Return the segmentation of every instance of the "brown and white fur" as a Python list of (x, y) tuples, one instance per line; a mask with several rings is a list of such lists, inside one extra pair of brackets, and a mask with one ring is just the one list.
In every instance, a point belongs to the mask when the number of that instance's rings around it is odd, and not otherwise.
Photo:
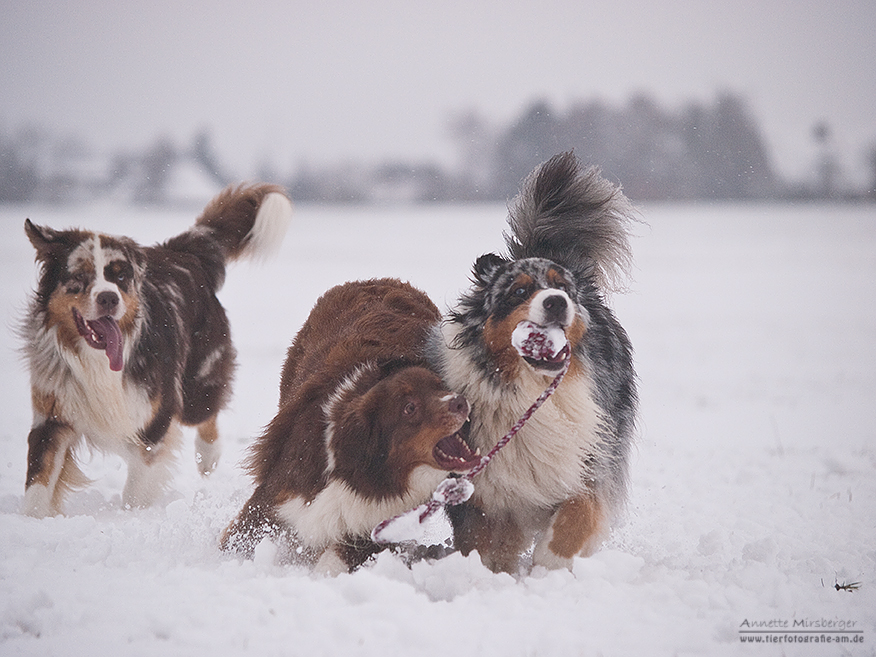
[(512, 207), (507, 256), (488, 254), (476, 260), (472, 287), (451, 314), (429, 337), (430, 361), (451, 389), (465, 395), (472, 405), (470, 444), (485, 453), (502, 437), (552, 380), (563, 363), (552, 360), (538, 362), (522, 358), (512, 345), (511, 334), (521, 321), (564, 330), (571, 349), (570, 369), (554, 394), (474, 481), (475, 492), (467, 504), (449, 508), (456, 547), (466, 554), (476, 550), (490, 569), (517, 573), (523, 555), (532, 549), (532, 563), (550, 568), (571, 567), (573, 557), (589, 555), (598, 548), (624, 501), (636, 406), (636, 387), (629, 338), (603, 300), (608, 280), (629, 262), (626, 227), (633, 209), (619, 189), (600, 177), (596, 169), (581, 171), (572, 153), (554, 157), (531, 174)]
[(247, 465), (257, 484), (254, 493), (222, 536), (221, 547), (250, 555), (261, 540), (289, 533), (301, 561), (312, 564), (317, 572), (333, 574), (354, 569), (383, 547), (370, 541), (370, 532), (379, 522), (424, 503), (448, 471), (467, 471), (480, 459), (464, 443), (469, 407), (464, 397), (451, 392), (436, 374), (425, 367), (422, 350), (429, 329), (441, 319), (439, 311), (423, 292), (392, 278), (343, 284), (328, 291), (320, 298), (289, 349), (281, 377), (279, 411), (254, 445)]
[(268, 254), (282, 240), (291, 216), (291, 203), (277, 186), (260, 184), (227, 188), (212, 200), (191, 229), (156, 246), (143, 247), (131, 239), (78, 229), (56, 230), (25, 221), (25, 231), (35, 249), (40, 269), (38, 286), (20, 330), (24, 353), (30, 367), (34, 421), (28, 437), (28, 459), (23, 512), (39, 517), (61, 513), (66, 492), (88, 483), (77, 464), (76, 452), (83, 439), (94, 449), (121, 455), (129, 464), (122, 500), (126, 507), (148, 506), (165, 490), (180, 441), (180, 424), (197, 427), (196, 451), (200, 473), (207, 476), (217, 464), (219, 451), (216, 415), (228, 401), (235, 359), (227, 317), (215, 294), (223, 284), (227, 261)]

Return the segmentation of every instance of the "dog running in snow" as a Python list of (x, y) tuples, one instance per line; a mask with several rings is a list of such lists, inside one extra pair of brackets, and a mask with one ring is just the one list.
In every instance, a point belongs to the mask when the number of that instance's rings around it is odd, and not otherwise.
[(143, 247), (133, 240), (80, 229), (56, 230), (25, 221), (25, 232), (35, 249), (40, 269), (38, 284), (19, 332), (30, 369), (34, 421), (28, 437), (28, 460), (23, 512), (40, 517), (62, 513), (65, 493), (88, 483), (77, 463), (76, 450), (83, 438), (92, 448), (121, 455), (129, 464), (122, 500), (126, 507), (148, 506), (167, 487), (180, 438), (179, 424), (197, 427), (196, 452), (200, 474), (209, 475), (218, 461), (216, 415), (228, 401), (236, 354), (230, 338), (229, 322), (216, 294), (224, 282), (226, 262), (269, 254), (280, 243), (290, 221), (292, 206), (278, 186), (258, 184), (226, 188), (208, 204), (191, 229), (158, 245)]
[(377, 523), (425, 502), (448, 472), (466, 472), (481, 459), (464, 441), (470, 407), (465, 398), (450, 391), (426, 364), (422, 352), (428, 332), (440, 319), (439, 311), (424, 293), (393, 278), (341, 284), (325, 293), (317, 302), (288, 351), (281, 378), (279, 411), (253, 446), (247, 466), (256, 483), (255, 491), (221, 538), (221, 547), (249, 555), (262, 539), (284, 536), (295, 549), (291, 559), (313, 566), (316, 573), (335, 574), (354, 569), (386, 546), (374, 544), (369, 535)]
[(437, 325), (427, 339), (428, 359), (450, 388), (466, 397), (472, 405), (470, 444), (486, 454), (542, 392), (565, 363), (561, 352), (541, 360), (523, 357), (514, 346), (526, 328), (564, 333), (571, 353), (570, 369), (554, 394), (474, 481), (474, 494), (466, 504), (448, 508), (456, 548), (467, 554), (476, 549), (489, 569), (516, 573), (523, 563), (521, 559), (531, 548), (533, 564), (552, 568), (571, 567), (573, 556), (588, 556), (598, 548), (626, 498), (629, 449), (633, 438), (637, 402), (636, 382), (629, 337), (604, 301), (604, 294), (629, 267), (628, 229), (634, 210), (619, 188), (606, 181), (594, 167), (582, 171), (573, 153), (557, 155), (531, 173), (511, 207), (505, 255), (486, 254), (475, 261), (471, 290), (463, 294), (447, 320)]

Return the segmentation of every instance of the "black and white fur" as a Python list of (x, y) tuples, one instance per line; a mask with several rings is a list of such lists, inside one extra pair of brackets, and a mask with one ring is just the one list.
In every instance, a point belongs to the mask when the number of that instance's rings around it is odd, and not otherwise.
[(526, 361), (511, 346), (510, 333), (521, 320), (564, 330), (572, 351), (569, 372), (554, 394), (474, 481), (475, 493), (468, 503), (450, 509), (456, 546), (466, 554), (476, 549), (486, 565), (495, 570), (518, 572), (521, 557), (532, 549), (532, 563), (550, 568), (570, 567), (574, 556), (590, 554), (598, 548), (626, 499), (629, 454), (638, 405), (630, 339), (605, 302), (604, 294), (629, 266), (628, 228), (634, 209), (620, 191), (593, 168), (581, 171), (572, 153), (556, 156), (529, 175), (511, 209), (505, 255), (488, 254), (476, 260), (471, 289), (460, 298), (458, 305), (430, 337), (430, 360), (450, 387), (471, 401), (471, 444), (486, 454), (551, 382), (559, 363)]

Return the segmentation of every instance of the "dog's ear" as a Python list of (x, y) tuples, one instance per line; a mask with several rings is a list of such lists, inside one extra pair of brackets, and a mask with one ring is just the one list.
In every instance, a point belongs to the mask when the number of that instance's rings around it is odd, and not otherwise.
[(489, 253), (479, 257), (476, 261), (473, 268), (473, 272), (476, 282), (485, 285), (491, 281), (497, 270), (509, 262), (501, 257), (493, 253)]
[(336, 421), (330, 446), (336, 470), (348, 482), (358, 484), (357, 488), (384, 479), (386, 466), (390, 448), (390, 436), (382, 425), (380, 409), (381, 402), (379, 391), (373, 388), (364, 394), (350, 400)]
[(36, 251), (36, 257), (38, 261), (46, 262), (65, 245), (64, 233), (47, 227), (39, 226), (34, 224), (27, 218), (24, 226), (26, 234)]

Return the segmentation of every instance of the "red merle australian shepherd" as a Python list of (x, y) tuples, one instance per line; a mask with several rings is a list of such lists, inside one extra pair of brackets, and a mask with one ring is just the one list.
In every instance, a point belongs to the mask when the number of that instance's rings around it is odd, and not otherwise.
[(437, 326), (428, 340), (430, 361), (451, 389), (466, 396), (472, 406), (470, 444), (486, 454), (550, 383), (564, 363), (561, 357), (538, 361), (522, 357), (513, 346), (512, 334), (520, 324), (564, 332), (571, 350), (570, 369), (554, 394), (473, 482), (475, 491), (468, 503), (450, 509), (456, 547), (466, 554), (476, 549), (487, 566), (498, 571), (518, 572), (521, 557), (532, 548), (532, 563), (550, 568), (570, 567), (576, 555), (588, 556), (598, 547), (625, 498), (628, 464), (636, 411), (636, 387), (629, 338), (604, 301), (604, 291), (629, 264), (628, 227), (633, 211), (625, 196), (594, 169), (581, 170), (572, 153), (554, 157), (531, 174), (511, 208), (506, 256), (491, 254), (480, 257), (474, 267), (473, 285), (446, 321)]
[(291, 205), (279, 188), (265, 184), (228, 188), (210, 202), (192, 228), (162, 244), (144, 248), (127, 237), (115, 237), (84, 230), (55, 230), (25, 222), (25, 229), (40, 265), (39, 283), (21, 330), (25, 354), (30, 365), (34, 419), (30, 434), (24, 512), (38, 517), (60, 513), (65, 492), (87, 483), (76, 462), (76, 449), (83, 437), (92, 448), (121, 455), (129, 465), (122, 501), (127, 506), (147, 506), (165, 489), (180, 437), (179, 424), (197, 427), (197, 451), (200, 473), (209, 474), (218, 459), (216, 416), (228, 400), (235, 357), (225, 313), (215, 295), (224, 280), (227, 261), (266, 254), (281, 241), (291, 215)]
[(222, 536), (222, 547), (249, 555), (263, 538), (289, 538), (296, 552), (292, 560), (315, 566), (315, 570), (329, 575), (354, 569), (382, 547), (370, 541), (370, 532), (379, 522), (424, 503), (448, 471), (465, 472), (481, 458), (464, 443), (469, 407), (464, 397), (452, 393), (426, 365), (422, 352), (428, 332), (440, 319), (439, 311), (423, 292), (392, 278), (343, 284), (328, 291), (320, 298), (289, 349), (281, 377), (279, 411), (253, 446), (248, 465), (256, 485), (253, 495)]

